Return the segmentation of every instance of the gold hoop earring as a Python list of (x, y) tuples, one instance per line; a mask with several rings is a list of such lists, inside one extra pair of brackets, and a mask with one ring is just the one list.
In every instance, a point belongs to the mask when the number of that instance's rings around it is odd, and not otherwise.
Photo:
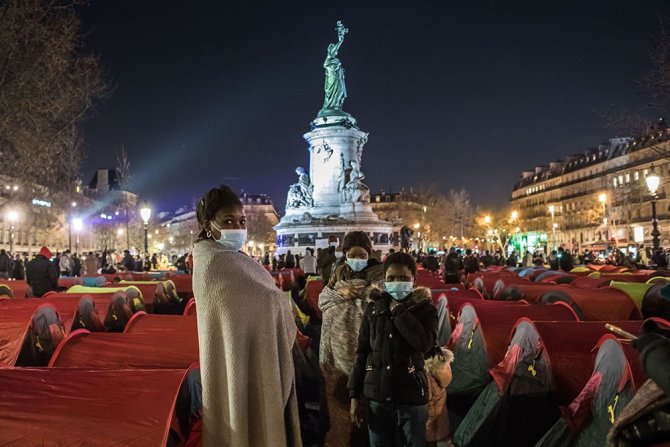
[(206, 234), (207, 238), (212, 238), (212, 234), (210, 230), (208, 230), (210, 229), (206, 230)]

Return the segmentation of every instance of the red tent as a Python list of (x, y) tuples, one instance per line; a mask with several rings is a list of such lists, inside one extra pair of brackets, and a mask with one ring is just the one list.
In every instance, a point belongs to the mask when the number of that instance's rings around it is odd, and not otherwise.
[(536, 304), (539, 303), (541, 296), (545, 293), (556, 288), (556, 284), (531, 283), (529, 284), (516, 284), (510, 285), (504, 288), (499, 295), (499, 299), (504, 300), (526, 300), (527, 302)]
[(90, 333), (86, 331), (75, 331), (59, 346), (51, 359), (49, 367), (72, 367), (105, 369), (128, 368), (186, 368), (199, 361), (199, 355), (197, 331), (178, 331), (166, 329), (159, 338), (155, 337), (148, 337), (143, 333)]
[(181, 274), (171, 273), (168, 278), (175, 284), (176, 290), (180, 297), (184, 299), (190, 299), (193, 295), (192, 279), (192, 275), (188, 274)]
[[(531, 322), (539, 334), (542, 344), (548, 356), (550, 366), (560, 401), (563, 405), (569, 403), (577, 396), (592, 373), (593, 368), (594, 348), (602, 336), (610, 333), (604, 326), (605, 322), (599, 321), (560, 322), (535, 321)], [(612, 324), (634, 334), (639, 334), (641, 329), (642, 321), (613, 321)], [(636, 354), (634, 358), (630, 358), (636, 377), (640, 380), (643, 375)], [(633, 351), (628, 351), (631, 356)]]
[(133, 286), (140, 290), (144, 303), (147, 312), (152, 312), (156, 295), (156, 289), (159, 283), (157, 280), (151, 283), (141, 282), (129, 282), (124, 281), (117, 284), (106, 284), (104, 288), (116, 288)]
[(60, 277), (58, 280), (58, 287), (62, 289), (67, 289), (75, 285), (80, 285), (84, 284), (82, 278), (78, 277)]
[(582, 320), (593, 321), (607, 321), (638, 320), (642, 318), (641, 314), (635, 303), (624, 291), (611, 287), (605, 287), (585, 289), (564, 285), (560, 285), (542, 295), (540, 301), (545, 304), (560, 301), (568, 303)]
[(53, 304), (61, 312), (66, 329), (68, 332), (72, 326), (74, 314), (79, 303), (82, 298), (87, 297), (93, 301), (99, 316), (102, 321), (108, 319), (111, 309), (110, 305), (116, 292), (112, 292), (106, 293), (98, 293), (94, 294), (82, 293), (55, 293), (47, 295), (39, 301)]
[(191, 298), (187, 303), (186, 307), (185, 307), (183, 315), (188, 316), (193, 316), (197, 315), (195, 298)]
[(130, 320), (126, 326), (124, 333), (138, 333), (155, 335), (163, 333), (167, 331), (171, 331), (179, 333), (190, 333), (197, 334), (197, 319), (193, 316), (171, 315), (154, 315), (138, 312)]
[(32, 297), (32, 290), (25, 280), (0, 280), (0, 284), (5, 284), (9, 286), (13, 292), (13, 298), (19, 298)]
[(0, 445), (109, 445), (146, 447), (166, 445), (180, 389), (189, 372), (186, 368), (158, 370), (110, 370), (66, 368), (18, 369), (0, 369), (0, 414), (4, 415), (0, 420)]
[[(515, 324), (505, 356), (490, 372), (494, 382), (487, 385), (467, 413), (454, 435), (455, 442), (460, 446), (477, 445), (494, 445), (503, 440), (511, 445), (534, 445), (559, 418), (559, 404), (567, 404), (578, 395), (593, 372), (593, 349), (606, 331), (603, 322), (536, 322), (524, 317)], [(623, 328), (634, 332), (640, 328), (641, 322), (615, 322)], [(622, 377), (630, 377), (628, 363), (619, 361), (617, 374)]]
[(0, 366), (14, 366), (17, 362), (22, 351), (23, 346), (34, 318), (40, 309), (49, 308), (53, 310), (60, 318), (61, 326), (63, 320), (67, 320), (71, 321), (76, 309), (76, 303), (64, 313), (59, 312), (54, 305), (37, 300), (29, 299), (31, 300), (4, 300), (0, 301)]
[(612, 279), (602, 278), (595, 278), (587, 276), (579, 277), (570, 284), (574, 287), (583, 288), (596, 288), (608, 286)]

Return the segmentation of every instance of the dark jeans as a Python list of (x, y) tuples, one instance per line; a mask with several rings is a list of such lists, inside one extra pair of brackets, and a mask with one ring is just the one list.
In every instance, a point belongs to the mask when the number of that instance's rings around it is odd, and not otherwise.
[(389, 447), (393, 446), (404, 447), (424, 447), (426, 442), (427, 405), (407, 405), (369, 401), (369, 430), (371, 447)]

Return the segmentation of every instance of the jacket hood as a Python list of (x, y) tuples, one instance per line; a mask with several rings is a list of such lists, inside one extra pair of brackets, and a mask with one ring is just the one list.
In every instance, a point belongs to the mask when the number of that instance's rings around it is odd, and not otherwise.
[[(417, 304), (426, 301), (432, 301), (432, 294), (429, 288), (423, 287), (416, 287), (406, 300), (410, 300)], [(386, 292), (384, 289), (376, 285), (370, 294), (370, 298), (375, 301), (381, 298)], [(405, 300), (402, 301), (405, 302)]]
[(441, 348), (442, 354), (438, 354), (426, 359), (424, 363), (424, 368), (427, 374), (435, 380), (440, 388), (446, 388), (451, 382), (453, 377), (450, 365), (454, 357), (453, 352), (443, 347)]
[(46, 246), (42, 246), (39, 252), (39, 255), (41, 255), (48, 259), (49, 259), (52, 257), (52, 253)]

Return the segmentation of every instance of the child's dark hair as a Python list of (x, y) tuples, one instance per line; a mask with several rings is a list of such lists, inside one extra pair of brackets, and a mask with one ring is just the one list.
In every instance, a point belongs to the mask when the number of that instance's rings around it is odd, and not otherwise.
[(384, 269), (385, 273), (390, 266), (394, 264), (407, 266), (412, 273), (413, 276), (416, 277), (417, 268), (416, 263), (414, 259), (410, 254), (402, 252), (396, 252), (389, 254), (384, 262)]

